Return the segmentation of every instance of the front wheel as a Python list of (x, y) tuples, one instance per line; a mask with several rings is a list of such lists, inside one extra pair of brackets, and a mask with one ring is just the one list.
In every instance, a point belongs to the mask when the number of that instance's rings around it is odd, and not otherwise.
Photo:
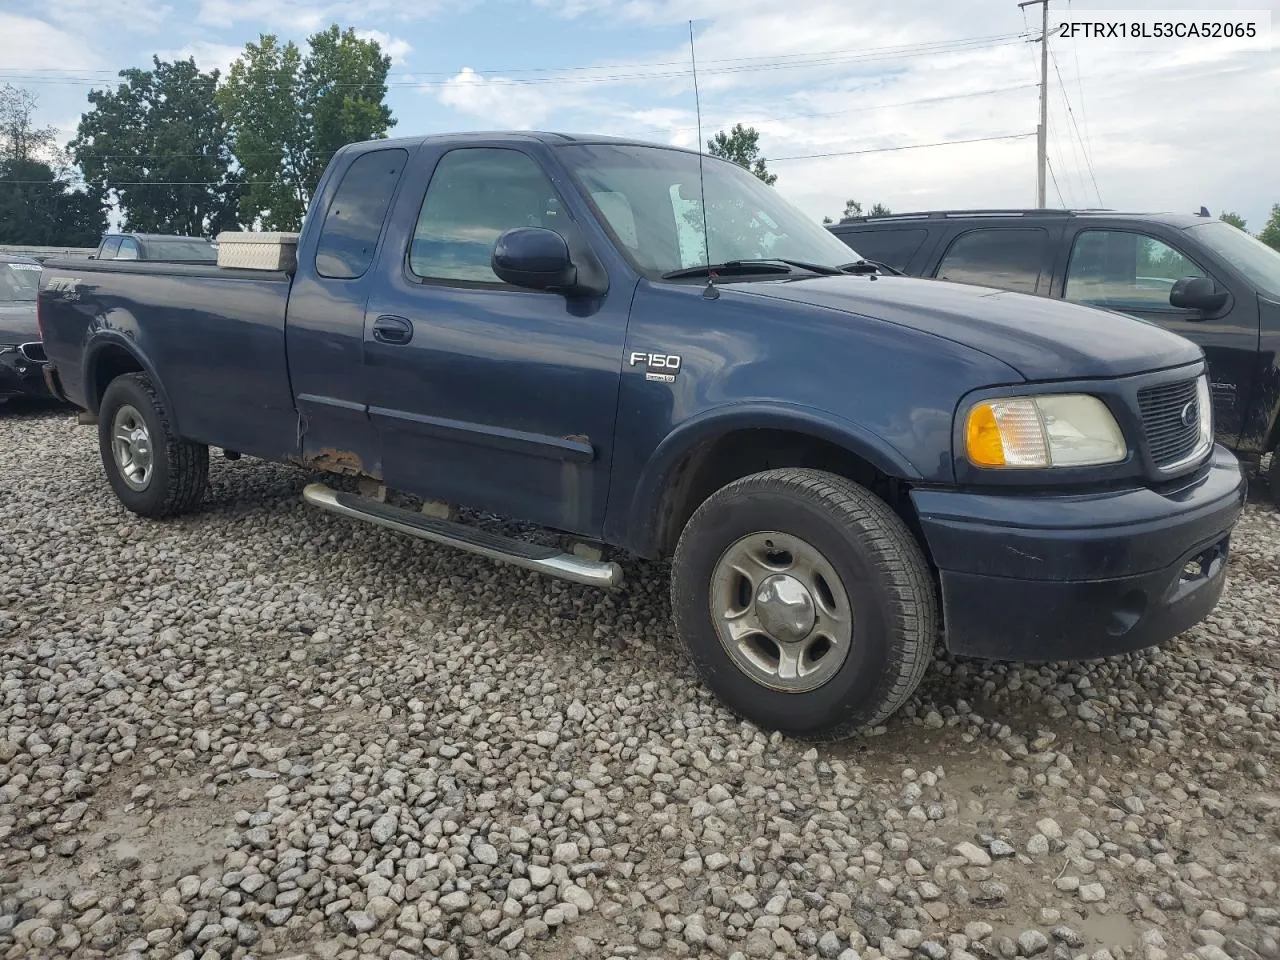
[(150, 518), (169, 517), (192, 510), (203, 499), (208, 473), (208, 447), (176, 436), (172, 431), (169, 415), (151, 381), (144, 374), (127, 374), (112, 380), (105, 393), (98, 414), (100, 453), (108, 480), (119, 500), (132, 512)]
[(806, 739), (840, 739), (862, 727), (878, 725), (903, 705), (919, 683), (933, 655), (938, 619), (937, 597), (927, 561), (901, 519), (878, 497), (847, 479), (821, 471), (787, 468), (751, 475), (720, 489), (698, 508), (680, 536), (672, 567), (672, 603), (677, 627), (704, 682), (734, 711), (763, 727)]

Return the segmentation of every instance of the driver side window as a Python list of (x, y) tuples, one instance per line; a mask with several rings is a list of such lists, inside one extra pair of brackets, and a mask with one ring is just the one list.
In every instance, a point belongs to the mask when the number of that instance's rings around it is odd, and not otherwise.
[(502, 283), (491, 268), (491, 256), (496, 239), (507, 230), (518, 227), (541, 227), (561, 232), (568, 217), (550, 180), (531, 157), (513, 149), (478, 147), (451, 150), (440, 159), (429, 183), (410, 247), (409, 266), (414, 275), (428, 280), (498, 284)]
[(1076, 303), (1119, 310), (1152, 309), (1170, 309), (1169, 296), (1174, 282), (1185, 277), (1206, 277), (1205, 273), (1189, 259), (1162, 241), (1147, 235), (1128, 231), (1086, 230), (1079, 233), (1074, 241), (1067, 272), (1065, 298)]

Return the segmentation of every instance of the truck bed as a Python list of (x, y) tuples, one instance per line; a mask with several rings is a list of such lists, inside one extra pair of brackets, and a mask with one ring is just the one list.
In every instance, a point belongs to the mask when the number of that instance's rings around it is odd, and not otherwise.
[(73, 402), (95, 413), (111, 371), (130, 364), (154, 375), (153, 365), (164, 369), (166, 378), (151, 377), (156, 383), (181, 381), (169, 404), (178, 431), (187, 438), (273, 458), (293, 455), (297, 447), (297, 418), (290, 389), (285, 348), (285, 324), (290, 281), (288, 273), (224, 268), (201, 263), (62, 260), (45, 262), (41, 299), (43, 338), (63, 392)]

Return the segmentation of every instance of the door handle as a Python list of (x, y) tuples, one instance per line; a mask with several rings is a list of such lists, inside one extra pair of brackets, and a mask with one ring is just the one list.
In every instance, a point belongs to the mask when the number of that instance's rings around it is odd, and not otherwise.
[(413, 326), (409, 320), (395, 316), (384, 315), (377, 318), (374, 322), (372, 330), (374, 339), (382, 343), (392, 345), (402, 345), (410, 342), (413, 334)]

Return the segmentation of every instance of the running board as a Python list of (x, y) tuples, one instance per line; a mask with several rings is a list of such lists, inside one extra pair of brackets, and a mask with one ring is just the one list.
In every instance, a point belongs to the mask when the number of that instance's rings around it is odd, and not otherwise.
[(311, 483), (303, 489), (303, 499), (310, 504), (332, 513), (388, 528), (404, 534), (442, 544), (565, 580), (594, 587), (611, 588), (621, 584), (622, 571), (617, 563), (589, 559), (549, 547), (497, 535), (462, 524), (435, 518), (347, 493), (336, 491), (322, 483)]

